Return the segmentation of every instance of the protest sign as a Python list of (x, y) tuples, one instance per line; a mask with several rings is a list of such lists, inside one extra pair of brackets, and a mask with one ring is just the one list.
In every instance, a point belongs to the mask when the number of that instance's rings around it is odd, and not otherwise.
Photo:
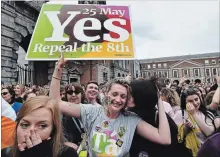
[(36, 25), (28, 50), (26, 57), (27, 60), (57, 60), (60, 56), (60, 52), (62, 52), (65, 58), (74, 60), (81, 59), (79, 60), (98, 59), (133, 59), (135, 56), (132, 38), (131, 24), (129, 8), (128, 6), (118, 6), (96, 5), (73, 5), (51, 4), (44, 4), (39, 15)]

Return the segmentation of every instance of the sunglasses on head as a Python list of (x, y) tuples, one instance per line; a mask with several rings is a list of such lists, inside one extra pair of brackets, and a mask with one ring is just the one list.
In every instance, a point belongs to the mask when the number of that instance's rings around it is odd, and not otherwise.
[(77, 95), (82, 92), (78, 91), (80, 90), (74, 90), (76, 91), (70, 90), (66, 91), (67, 94), (72, 95), (74, 93)]
[(1, 95), (7, 95), (8, 93), (9, 92), (5, 92), (1, 93)]

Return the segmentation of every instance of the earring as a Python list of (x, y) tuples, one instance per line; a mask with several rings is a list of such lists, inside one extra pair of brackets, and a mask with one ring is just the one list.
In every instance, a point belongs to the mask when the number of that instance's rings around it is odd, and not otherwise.
[(110, 98), (108, 97), (107, 103), (108, 105), (111, 104)]

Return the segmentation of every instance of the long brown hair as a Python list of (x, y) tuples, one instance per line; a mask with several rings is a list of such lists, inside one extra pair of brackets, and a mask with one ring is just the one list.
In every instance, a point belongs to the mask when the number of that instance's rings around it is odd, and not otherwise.
[(22, 118), (26, 116), (30, 113), (38, 109), (42, 108), (46, 108), (50, 110), (52, 114), (53, 128), (53, 130), (51, 134), (52, 144), (52, 150), (53, 157), (57, 157), (63, 150), (65, 148), (63, 144), (64, 144), (65, 139), (63, 135), (62, 128), (60, 113), (60, 111), (58, 105), (56, 101), (51, 99), (47, 96), (38, 96), (28, 100), (24, 103), (17, 116), (16, 122), (17, 120), (17, 122), (15, 134), (15, 139), (13, 149), (13, 157), (19, 157), (18, 143), (17, 138), (17, 128), (19, 123)]

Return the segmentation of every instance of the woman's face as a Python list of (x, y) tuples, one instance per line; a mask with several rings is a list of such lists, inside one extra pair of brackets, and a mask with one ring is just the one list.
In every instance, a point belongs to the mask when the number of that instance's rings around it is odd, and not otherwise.
[(199, 97), (195, 94), (193, 95), (191, 95), (187, 96), (186, 101), (186, 103), (192, 103), (194, 106), (196, 110), (198, 110), (200, 106), (201, 103)]
[(81, 103), (82, 95), (80, 91), (75, 89), (74, 85), (73, 87), (72, 85), (72, 89), (69, 89), (66, 91), (67, 97), (68, 102), (75, 103), (73, 104), (77, 104)]
[(119, 112), (124, 108), (126, 104), (127, 98), (128, 93), (126, 88), (123, 86), (119, 84), (113, 84), (109, 92), (108, 93), (109, 100), (110, 102), (109, 106), (108, 106), (111, 111), (115, 113), (118, 112)]
[(50, 110), (46, 108), (40, 108), (36, 110), (31, 112), (27, 115), (22, 118), (19, 123), (17, 129), (17, 138), (18, 144), (25, 144), (25, 134), (29, 135), (30, 138), (30, 132), (31, 130), (35, 130), (37, 134), (41, 137), (41, 140), (45, 140), (49, 138), (51, 135), (53, 127), (52, 114)]
[(14, 89), (16, 95), (21, 95), (22, 93), (21, 89), (19, 85), (16, 85)]
[(11, 97), (13, 96), (9, 93), (8, 89), (3, 89), (1, 92), (1, 94), (4, 100), (8, 102), (8, 103), (11, 102)]

